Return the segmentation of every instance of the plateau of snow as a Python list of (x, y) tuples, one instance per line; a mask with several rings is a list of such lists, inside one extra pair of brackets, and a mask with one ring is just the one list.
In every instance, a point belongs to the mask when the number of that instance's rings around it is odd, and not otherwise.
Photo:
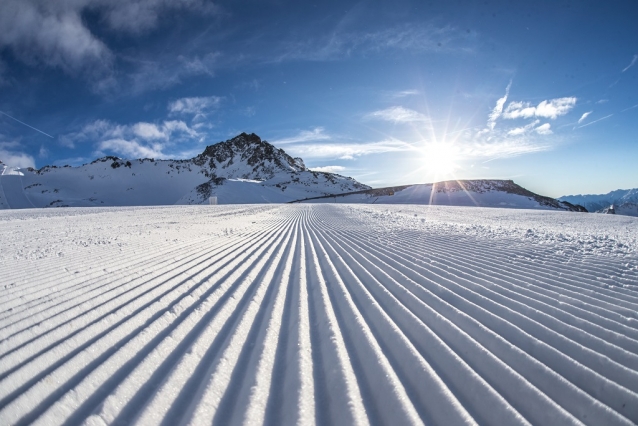
[(121, 424), (353, 424), (630, 425), (638, 422), (638, 218), (566, 212), (411, 205), (273, 204), (261, 205), (80, 208), (9, 210), (0, 211), (0, 425)]
[(336, 203), (395, 204), (446, 205), (453, 206), (465, 206), (530, 209), (562, 210), (587, 212), (580, 206), (536, 194), (516, 184), (510, 180), (453, 180), (427, 184), (406, 185), (395, 187), (362, 190), (350, 193), (340, 194), (310, 198), (297, 201), (305, 203)]

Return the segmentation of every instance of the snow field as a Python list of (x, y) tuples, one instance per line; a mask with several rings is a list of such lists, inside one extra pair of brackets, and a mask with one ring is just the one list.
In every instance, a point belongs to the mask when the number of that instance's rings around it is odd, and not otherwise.
[(359, 205), (260, 205), (0, 211), (3, 244), (0, 249), (0, 422), (4, 424), (315, 424), (634, 424), (638, 419), (638, 221), (634, 218), (560, 212), (417, 206)]

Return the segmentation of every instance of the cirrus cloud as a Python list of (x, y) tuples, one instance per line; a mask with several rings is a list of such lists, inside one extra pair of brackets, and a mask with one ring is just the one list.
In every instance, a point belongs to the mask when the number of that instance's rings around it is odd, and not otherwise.
[(381, 110), (375, 111), (366, 115), (366, 118), (371, 119), (375, 119), (397, 123), (426, 122), (430, 121), (429, 117), (416, 111), (400, 106), (396, 106)]

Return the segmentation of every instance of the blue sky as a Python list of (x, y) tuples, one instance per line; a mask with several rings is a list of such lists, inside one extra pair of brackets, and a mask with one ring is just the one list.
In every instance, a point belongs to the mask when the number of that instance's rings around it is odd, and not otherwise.
[(534, 192), (554, 196), (638, 187), (638, 29), (633, 1), (537, 1), (533, 2), (467, 1), (306, 1), (108, 0), (3, 0), (0, 8), (0, 160), (16, 166), (79, 165), (108, 154), (128, 158), (191, 158), (209, 145), (251, 131), (294, 156), (301, 156), (309, 167), (344, 174), (375, 187), (450, 179), (494, 178), (511, 179)]

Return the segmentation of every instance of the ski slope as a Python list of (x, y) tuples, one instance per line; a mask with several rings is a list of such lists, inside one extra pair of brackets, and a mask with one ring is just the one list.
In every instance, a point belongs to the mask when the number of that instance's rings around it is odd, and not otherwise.
[(629, 425), (638, 422), (638, 218), (548, 211), (430, 206), (296, 204), (282, 205), (128, 207), (0, 211), (0, 424), (145, 424), (435, 424), (543, 424)]

